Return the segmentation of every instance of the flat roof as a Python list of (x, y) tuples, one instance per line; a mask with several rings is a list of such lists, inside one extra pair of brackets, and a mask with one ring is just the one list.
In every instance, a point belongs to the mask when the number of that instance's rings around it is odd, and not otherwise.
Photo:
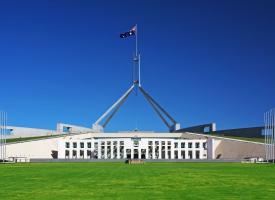
[(182, 133), (161, 133), (143, 132), (125, 132), (111, 133), (107, 133), (103, 132), (105, 133), (91, 133), (91, 137), (98, 138), (132, 138), (136, 137), (141, 138), (180, 138), (182, 135)]

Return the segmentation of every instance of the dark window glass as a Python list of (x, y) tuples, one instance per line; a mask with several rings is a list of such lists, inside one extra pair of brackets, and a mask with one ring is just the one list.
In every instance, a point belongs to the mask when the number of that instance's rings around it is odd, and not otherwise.
[(196, 151), (196, 159), (199, 159), (200, 151)]
[(198, 142), (195, 144), (196, 148), (200, 148), (200, 143)]

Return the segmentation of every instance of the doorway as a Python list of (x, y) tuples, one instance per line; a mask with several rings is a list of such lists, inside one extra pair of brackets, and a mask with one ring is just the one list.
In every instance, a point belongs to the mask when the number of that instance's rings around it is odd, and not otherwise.
[(134, 149), (134, 159), (138, 159), (139, 157), (138, 149)]

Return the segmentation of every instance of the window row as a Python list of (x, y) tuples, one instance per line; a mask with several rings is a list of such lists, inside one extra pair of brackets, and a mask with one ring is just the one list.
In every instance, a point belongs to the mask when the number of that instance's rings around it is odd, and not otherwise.
[[(92, 148), (92, 143), (90, 142), (84, 143), (86, 142), (80, 142), (79, 145), (80, 148), (85, 148), (85, 144), (87, 145), (86, 147), (88, 148)], [(78, 148), (78, 143), (76, 142), (72, 142), (72, 147), (74, 148)], [(65, 145), (66, 148), (70, 148), (71, 147), (71, 143), (70, 142), (66, 142)], [(120, 146), (124, 146), (124, 141), (119, 141)], [(108, 141), (106, 142), (107, 146), (111, 146), (111, 141)], [(105, 145), (105, 141), (101, 141), (100, 143), (103, 147)], [(118, 141), (113, 141), (113, 145), (116, 146), (118, 143)], [(97, 148), (98, 144), (98, 142), (94, 142), (94, 147)]]
[(80, 149), (78, 153), (77, 150), (68, 151), (70, 150), (65, 150), (65, 158), (80, 158), (101, 159), (122, 159), (126, 158), (131, 159), (135, 158), (148, 159), (172, 159), (172, 152), (173, 154), (173, 159), (197, 159), (206, 158), (206, 154), (201, 155), (199, 150), (194, 151), (188, 150), (190, 151), (185, 151), (183, 150), (179, 151), (177, 150), (164, 152), (164, 151), (159, 152), (157, 151), (153, 153), (153, 152), (149, 150), (147, 155), (146, 150), (147, 149), (141, 149), (140, 153), (137, 149), (126, 149), (124, 153), (123, 149), (122, 151), (116, 151), (116, 150), (111, 153), (108, 149), (107, 151), (102, 150), (99, 155), (97, 150), (94, 151), (88, 150), (85, 151)]
[[(174, 148), (179, 148), (180, 145), (180, 148), (186, 148), (186, 144), (187, 142), (174, 142)], [(194, 144), (195, 148), (200, 148), (200, 142), (195, 142)], [(193, 142), (188, 142), (188, 149), (189, 148), (193, 148)], [(152, 146), (153, 145), (153, 141), (148, 141), (148, 146)], [(202, 142), (204, 143), (202, 144), (204, 149), (206, 149), (207, 142), (206, 144), (206, 142)], [(158, 146), (160, 144), (159, 141), (155, 141), (155, 146)], [(171, 149), (171, 141), (168, 141), (167, 146), (168, 144), (168, 148), (170, 147)], [(163, 146), (165, 146), (165, 141), (162, 141), (161, 144)]]

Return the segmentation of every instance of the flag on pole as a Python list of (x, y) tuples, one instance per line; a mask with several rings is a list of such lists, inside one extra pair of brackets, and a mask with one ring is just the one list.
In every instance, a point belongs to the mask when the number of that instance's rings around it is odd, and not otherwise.
[(125, 38), (131, 36), (136, 35), (137, 29), (136, 25), (131, 29), (129, 30), (131, 31), (125, 32), (120, 34), (120, 38)]

